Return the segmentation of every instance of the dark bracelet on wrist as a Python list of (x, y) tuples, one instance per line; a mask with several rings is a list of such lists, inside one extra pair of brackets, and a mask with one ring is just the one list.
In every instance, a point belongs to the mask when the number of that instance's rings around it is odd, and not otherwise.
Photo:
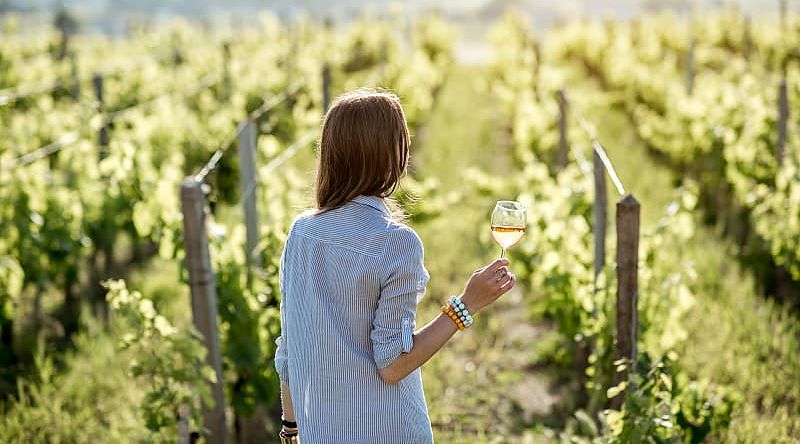
[(297, 423), (294, 421), (289, 421), (285, 419), (282, 418), (282, 426), (284, 427), (296, 429), (297, 427)]
[(284, 431), (279, 432), (279, 439), (281, 444), (299, 444), (299, 436), (298, 432), (288, 433)]

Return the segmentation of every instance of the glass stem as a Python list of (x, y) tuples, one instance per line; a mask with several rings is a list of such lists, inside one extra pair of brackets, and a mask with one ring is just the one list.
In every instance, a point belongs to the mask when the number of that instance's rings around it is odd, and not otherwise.
[(500, 259), (505, 258), (506, 251), (505, 248), (501, 248), (501, 254)]

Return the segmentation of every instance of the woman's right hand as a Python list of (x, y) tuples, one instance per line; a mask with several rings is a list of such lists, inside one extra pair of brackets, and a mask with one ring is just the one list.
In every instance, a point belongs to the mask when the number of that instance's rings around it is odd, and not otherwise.
[(515, 276), (508, 269), (509, 261), (505, 258), (501, 258), (484, 267), (477, 269), (472, 275), (467, 283), (461, 298), (469, 311), (474, 314), (494, 302), (502, 295), (506, 293), (515, 285), (516, 281)]

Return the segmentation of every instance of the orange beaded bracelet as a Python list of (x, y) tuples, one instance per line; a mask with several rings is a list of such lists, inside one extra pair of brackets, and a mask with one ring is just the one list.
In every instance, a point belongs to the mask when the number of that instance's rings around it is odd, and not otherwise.
[(452, 308), (450, 304), (447, 304), (441, 307), (442, 313), (446, 314), (455, 324), (459, 331), (463, 331), (465, 328), (464, 324)]

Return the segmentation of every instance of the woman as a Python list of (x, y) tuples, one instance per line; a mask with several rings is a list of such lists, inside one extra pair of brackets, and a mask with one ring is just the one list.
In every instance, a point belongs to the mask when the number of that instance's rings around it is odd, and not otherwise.
[(423, 245), (414, 231), (394, 217), (387, 198), (395, 189), (408, 164), (410, 138), (401, 104), (394, 94), (370, 90), (359, 90), (338, 97), (325, 116), (319, 148), (319, 164), (316, 185), (316, 210), (302, 214), (292, 225), (281, 260), (281, 330), (275, 362), (280, 379), (283, 414), (282, 442), (295, 442), (298, 433), (303, 444), (338, 443), (433, 443), (433, 437), (425, 401), (419, 367), (431, 357), (457, 332), (472, 325), (473, 315), (511, 289), (516, 281), (503, 258), (473, 272), (462, 293), (447, 300), (439, 315), (415, 332), (415, 310), (430, 277), (423, 265)]

